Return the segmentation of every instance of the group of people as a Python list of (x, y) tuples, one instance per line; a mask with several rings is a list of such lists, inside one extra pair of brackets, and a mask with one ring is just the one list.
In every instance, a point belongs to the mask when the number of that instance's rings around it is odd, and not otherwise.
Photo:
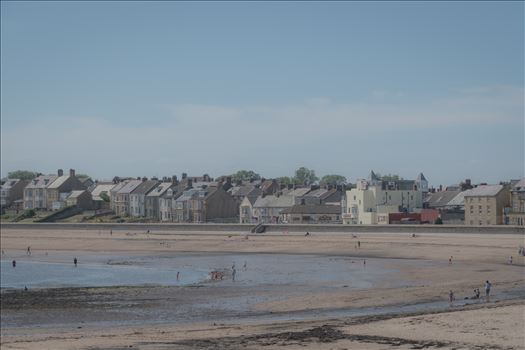
[[(490, 295), (492, 284), (489, 280), (486, 280), (484, 287), (485, 291), (485, 301), (488, 302), (490, 301)], [(465, 299), (478, 300), (480, 299), (480, 293), (481, 295), (479, 288), (473, 289), (474, 295), (470, 297), (465, 297)], [(449, 305), (453, 307), (453, 303), (455, 300), (455, 296), (453, 291), (449, 289)]]

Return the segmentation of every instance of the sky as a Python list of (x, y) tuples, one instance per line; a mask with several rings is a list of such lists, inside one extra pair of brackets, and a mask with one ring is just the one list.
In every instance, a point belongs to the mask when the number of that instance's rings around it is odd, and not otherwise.
[(456, 184), (468, 177), (474, 182), (495, 183), (524, 176), (524, 2), (90, 2), (19, 2), (1, 1), (1, 176), (20, 168), (50, 174), (61, 168), (88, 174), (97, 179), (109, 179), (115, 176), (169, 176), (185, 172), (194, 177), (206, 173), (214, 177), (248, 168), (266, 177), (291, 176), (301, 165), (315, 170), (317, 175), (342, 174), (351, 182), (367, 176), (370, 171), (413, 179), (422, 171), (432, 186)]

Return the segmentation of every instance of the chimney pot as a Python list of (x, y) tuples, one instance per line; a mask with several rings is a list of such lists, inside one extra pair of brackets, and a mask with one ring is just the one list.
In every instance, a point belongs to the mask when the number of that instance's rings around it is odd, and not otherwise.
[(60, 176), (63, 176), (63, 170), (62, 169), (58, 169), (57, 173), (59, 177)]
[(69, 172), (71, 177), (74, 177), (75, 175), (75, 170), (74, 169), (70, 169)]

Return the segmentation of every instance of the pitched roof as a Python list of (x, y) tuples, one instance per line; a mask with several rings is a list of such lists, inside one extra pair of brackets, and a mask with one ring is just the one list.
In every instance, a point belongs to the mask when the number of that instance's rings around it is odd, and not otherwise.
[(460, 192), (452, 199), (448, 202), (447, 206), (463, 206), (464, 204), (464, 198), (466, 191), (461, 191), (463, 192)]
[(304, 196), (311, 191), (311, 188), (309, 187), (305, 187), (301, 188), (297, 188), (287, 193), (287, 195), (291, 196), (300, 197)]
[(337, 205), (295, 205), (290, 207), (283, 210), (280, 214), (341, 214), (341, 206)]
[(50, 189), (55, 189), (59, 187), (67, 181), (70, 177), (69, 175), (64, 175), (56, 178), (47, 188)]
[(115, 185), (111, 190), (111, 192), (117, 193), (131, 180), (126, 180), (121, 182), (120, 182)]
[(75, 190), (70, 193), (70, 195), (66, 198), (68, 199), (77, 198), (82, 194), (87, 191), (85, 190)]
[(128, 180), (130, 181), (126, 182), (124, 186), (119, 189), (117, 193), (120, 194), (127, 194), (131, 193), (134, 189), (142, 183), (142, 181), (140, 180)]
[(109, 195), (111, 191), (116, 185), (112, 183), (110, 184), (100, 184), (100, 183), (95, 186), (91, 192), (91, 194), (93, 198), (93, 200), (99, 200), (97, 201), (104, 200), (100, 197), (101, 193), (105, 192)]
[(147, 194), (147, 197), (158, 197), (165, 193), (169, 188), (173, 186), (173, 183), (171, 182), (161, 182), (159, 185)]
[(430, 193), (429, 193), (425, 200), (431, 208), (439, 207), (443, 207), (447, 205), (454, 198), (462, 191), (440, 191), (442, 192)]
[(263, 197), (259, 196), (253, 205), (253, 207), (270, 207), (283, 208), (292, 206), (295, 202), (293, 196), (285, 195), (277, 196), (271, 195)]
[(0, 186), (0, 188), (5, 189), (9, 189), (14, 186), (19, 182), (22, 180), (18, 179), (14, 179), (10, 178), (12, 179), (6, 179), (5, 183)]
[(156, 180), (145, 180), (147, 181), (142, 181), (139, 185), (135, 187), (135, 189), (131, 191), (131, 194), (146, 194), (148, 193), (157, 186), (159, 182)]
[(466, 191), (465, 196), (466, 197), (470, 197), (489, 196), (494, 196), (498, 194), (503, 188), (505, 186), (501, 185), (481, 185), (477, 187)]
[(521, 178), (516, 184), (515, 183), (512, 189), (514, 191), (525, 191), (525, 178)]
[(58, 176), (56, 175), (41, 175), (36, 178), (32, 180), (31, 181), (26, 187), (27, 188), (47, 188), (50, 184), (56, 180)]

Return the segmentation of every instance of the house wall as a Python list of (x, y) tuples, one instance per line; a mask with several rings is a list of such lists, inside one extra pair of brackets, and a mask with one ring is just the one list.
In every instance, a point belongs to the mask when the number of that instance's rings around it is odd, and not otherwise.
[(131, 193), (129, 196), (129, 213), (131, 216), (138, 217), (144, 217), (145, 215), (145, 194), (135, 194)]
[(55, 188), (46, 188), (46, 201), (47, 209), (50, 210), (55, 206), (56, 208), (56, 202), (61, 202), (60, 193), (68, 193), (74, 190), (81, 190), (85, 189), (83, 185), (80, 181), (76, 176), (69, 176), (59, 187)]
[(465, 196), (465, 225), (476, 225), (480, 226), (491, 225), (499, 225), (503, 224), (503, 208), (509, 205), (509, 192), (507, 188), (503, 188), (496, 196)]
[(241, 203), (239, 207), (239, 222), (242, 223), (253, 223), (253, 209), (252, 205), (250, 201), (246, 196), (245, 198)]
[(220, 219), (229, 219), (236, 218), (238, 214), (238, 207), (236, 202), (231, 195), (226, 192), (221, 188), (216, 190), (216, 191), (206, 198), (205, 203), (205, 216), (205, 221), (215, 220)]

